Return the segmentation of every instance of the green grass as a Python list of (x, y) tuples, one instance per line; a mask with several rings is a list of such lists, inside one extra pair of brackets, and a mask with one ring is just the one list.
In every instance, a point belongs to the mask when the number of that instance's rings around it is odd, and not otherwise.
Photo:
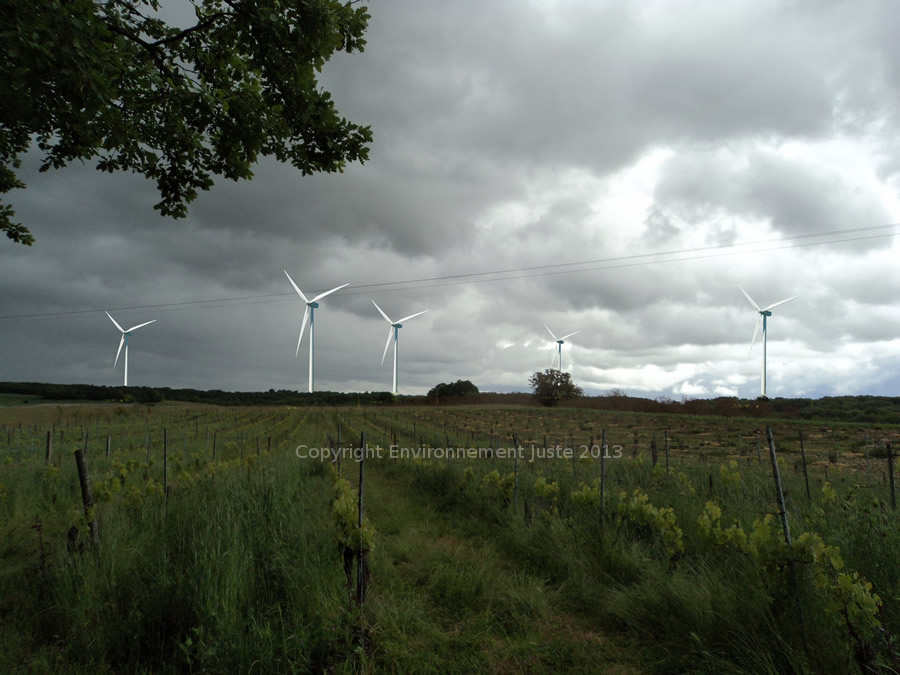
[[(79, 405), (5, 408), (0, 416), (0, 672), (619, 672), (854, 672), (853, 643), (838, 615), (826, 615), (824, 601), (804, 570), (788, 594), (745, 555), (701, 541), (696, 522), (708, 499), (722, 506), (725, 525), (735, 520), (746, 526), (775, 507), (770, 466), (756, 459), (756, 421), (531, 408), (275, 409), (156, 406)], [(868, 475), (859, 456), (827, 461), (828, 452), (859, 447), (863, 433), (889, 438), (896, 430), (780, 423), (776, 429), (793, 532), (814, 531), (840, 548), (847, 567), (866, 576), (885, 601), (884, 620), (890, 635), (900, 630), (899, 538), (882, 476), (884, 460), (873, 457)], [(322, 463), (296, 459), (295, 445), (320, 446), (327, 434), (336, 438), (339, 422), (344, 443), (365, 431), (369, 444), (507, 446), (512, 432), (524, 443), (585, 444), (606, 429), (610, 443), (622, 445), (622, 457), (606, 461), (605, 508), (574, 503), (569, 494), (600, 476), (600, 461), (555, 459), (519, 463), (519, 503), (483, 478), (495, 469), (501, 477), (515, 470), (511, 459), (366, 461), (366, 514), (376, 529), (368, 600), (360, 613), (345, 582), (331, 510), (332, 483)], [(655, 506), (672, 507), (684, 534), (684, 552), (671, 559), (654, 530), (616, 522), (618, 494), (643, 489)], [(96, 493), (105, 497), (96, 507), (102, 544), (98, 556), (90, 552), (72, 451), (85, 447)], [(795, 435), (801, 427), (807, 439), (812, 499), (806, 498)], [(168, 503), (161, 493), (163, 432), (168, 436)], [(735, 458), (740, 482), (727, 485), (718, 467)], [(539, 477), (559, 486), (556, 498), (538, 496), (535, 485)], [(875, 642), (881, 665), (891, 666), (891, 646), (880, 637)], [(665, 478), (662, 439), (669, 427), (671, 476)], [(655, 436), (661, 465), (653, 472), (649, 443)], [(359, 465), (345, 460), (343, 471), (355, 485)], [(53, 439), (52, 465), (44, 462), (47, 432)], [(838, 496), (825, 503), (822, 487), (828, 479)], [(74, 552), (67, 544), (70, 527), (79, 528)]]
[[(326, 514), (329, 494), (324, 481), (296, 474), (296, 463), (282, 462), (246, 470), (239, 467), (201, 480), (187, 492), (175, 492), (167, 505), (160, 494), (109, 509), (99, 508), (102, 544), (98, 557), (88, 550), (69, 552), (57, 527), (44, 528), (45, 561), (26, 555), (38, 549), (37, 532), (18, 531), (18, 550), (4, 550), (4, 561), (20, 560), (3, 575), (3, 672), (21, 668), (76, 672), (106, 670), (155, 671), (175, 665), (211, 671), (247, 671), (261, 666), (265, 672), (318, 669), (345, 657), (326, 627), (341, 627), (342, 575), (330, 559), (334, 557), (334, 544)], [(293, 470), (295, 480), (285, 480), (285, 472)], [(79, 537), (79, 546), (87, 546), (86, 538)]]
[(0, 393), (0, 407), (10, 407), (26, 405), (46, 402), (41, 396), (26, 394), (14, 394)]
[(568, 611), (562, 586), (528, 570), (515, 552), (498, 545), (496, 526), (465, 518), (440, 500), (425, 499), (409, 476), (398, 476), (385, 467), (372, 467), (369, 474), (370, 495), (391, 493), (393, 499), (374, 503), (368, 515), (382, 527), (373, 562), (373, 577), (381, 580), (373, 588), (370, 616), (381, 647), (375, 650), (373, 665), (378, 669), (394, 669), (406, 672), (446, 671), (453, 672), (503, 671), (516, 672), (636, 672), (640, 660), (630, 640), (614, 640), (596, 631), (578, 615)]

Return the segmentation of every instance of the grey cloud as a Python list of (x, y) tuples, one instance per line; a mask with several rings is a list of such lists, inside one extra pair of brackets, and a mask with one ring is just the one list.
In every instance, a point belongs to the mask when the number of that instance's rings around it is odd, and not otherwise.
[[(773, 229), (790, 236), (888, 224), (891, 216), (883, 206), (878, 195), (864, 187), (852, 184), (834, 168), (825, 166), (815, 167), (803, 162), (787, 159), (771, 149), (755, 149), (738, 159), (726, 153), (704, 152), (678, 154), (665, 162), (655, 193), (655, 217), (676, 217), (688, 222), (701, 220), (720, 224), (731, 234), (727, 220), (742, 216), (768, 223)], [(862, 248), (883, 245), (877, 241), (856, 245)]]
[[(39, 240), (32, 250), (0, 245), (1, 314), (46, 312), (272, 294), (280, 296), (216, 308), (193, 306), (121, 313), (122, 320), (160, 319), (135, 342), (133, 370), (136, 383), (228, 389), (306, 388), (306, 342), (294, 358), (302, 308), (280, 271), (287, 268), (304, 290), (561, 263), (754, 239), (751, 223), (766, 221), (778, 232), (791, 235), (889, 221), (878, 194), (844, 168), (786, 154), (792, 144), (811, 148), (835, 139), (871, 151), (888, 189), (895, 189), (898, 76), (895, 7), (876, 2), (590, 3), (403, 3), (380, 0), (369, 7), (373, 16), (365, 54), (335, 55), (321, 78), (345, 116), (375, 129), (371, 161), (340, 174), (302, 178), (290, 167), (265, 160), (251, 183), (222, 181), (192, 204), (189, 219), (172, 222), (153, 213), (154, 185), (140, 177), (100, 174), (88, 166), (26, 176), (29, 189), (11, 196)], [(886, 241), (597, 270), (486, 283), (429, 282), (430, 288), (355, 288), (330, 297), (317, 317), (316, 378), (321, 388), (385, 390), (390, 386), (390, 363), (380, 364), (386, 331), (369, 298), (394, 316), (431, 308), (401, 335), (401, 384), (404, 391), (425, 391), (439, 381), (471, 379), (480, 386), (524, 387), (529, 374), (548, 367), (551, 345), (542, 323), (562, 332), (584, 330), (565, 347), (577, 381), (604, 390), (663, 382), (666, 392), (693, 387), (713, 389), (736, 374), (748, 377), (739, 393), (756, 395), (759, 355), (745, 358), (755, 316), (736, 287), (740, 282), (761, 302), (805, 294), (773, 319), (771, 351), (782, 392), (828, 392), (830, 373), (819, 365), (861, 350), (880, 355), (896, 333), (897, 274)], [(0, 379), (120, 383), (122, 370), (112, 370), (117, 333), (102, 313), (76, 318), (0, 323), (5, 354)], [(620, 198), (610, 178), (656, 149), (672, 151), (646, 213), (624, 218), (605, 206)], [(851, 386), (890, 388), (896, 363), (879, 355)]]
[[(565, 15), (553, 16), (550, 30), (545, 29), (547, 18), (537, 7), (520, 4), (486, 9), (458, 2), (428, 11), (429, 26), (390, 3), (373, 10), (374, 35), (386, 24), (413, 25), (409, 33), (422, 39), (404, 43), (400, 69), (380, 69), (381, 74), (408, 93), (401, 99), (377, 98), (378, 103), (392, 107), (388, 129), (394, 129), (406, 109), (417, 112), (425, 89), (430, 119), (421, 128), (431, 131), (452, 130), (444, 140), (472, 147), (484, 146), (529, 165), (575, 164), (608, 170), (625, 162), (660, 137), (699, 141), (761, 134), (818, 135), (828, 130), (832, 113), (827, 70), (820, 65), (833, 51), (838, 26), (821, 36), (808, 29), (813, 14), (794, 17), (770, 10), (711, 11), (688, 22), (670, 20), (684, 8), (672, 9), (654, 22), (621, 4), (582, 5)], [(387, 58), (382, 47), (372, 46), (374, 67)], [(779, 32), (768, 29), (773, 21), (785, 21)], [(375, 120), (386, 111), (368, 107)], [(435, 33), (435, 24), (446, 28)]]

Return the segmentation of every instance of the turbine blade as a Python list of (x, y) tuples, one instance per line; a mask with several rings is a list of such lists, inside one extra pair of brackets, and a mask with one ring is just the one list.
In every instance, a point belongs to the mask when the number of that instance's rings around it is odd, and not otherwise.
[(389, 330), (389, 331), (385, 348), (382, 359), (382, 364), (383, 364), (388, 350), (390, 345), (392, 335), (394, 330), (393, 325)]
[(145, 326), (157, 321), (158, 320), (152, 320), (135, 326), (131, 328), (129, 328), (127, 332), (131, 332)]
[(307, 298), (286, 271), (287, 270), (283, 270), (288, 279), (298, 294), (304, 302), (309, 302)]
[(754, 308), (758, 311), (763, 311), (751, 297), (743, 288), (739, 286), (740, 289), (745, 296)]
[(431, 310), (426, 310), (410, 315), (401, 319), (397, 322), (401, 324), (411, 319), (421, 315)]
[(545, 323), (545, 327), (556, 342), (558, 339), (549, 328)]
[(125, 332), (121, 327), (111, 316), (108, 312), (105, 312), (110, 319), (119, 330), (123, 333)]
[(579, 330), (577, 331), (564, 336), (559, 340), (564, 340), (568, 338), (581, 332), (583, 331)]
[(115, 361), (114, 362), (114, 368), (116, 367), (119, 356), (123, 345), (125, 340), (125, 339), (124, 331), (120, 338), (120, 342), (118, 348)]
[(763, 320), (763, 316), (759, 315), (755, 328), (751, 342), (750, 348), (748, 352), (748, 357), (750, 353), (751, 353), (760, 329)]
[(388, 323), (392, 325), (393, 322), (390, 319), (386, 314), (377, 304), (374, 300), (372, 300), (373, 304), (379, 312)]
[(299, 350), (300, 346), (307, 322), (309, 315), (310, 309), (308, 305), (305, 308), (298, 340), (295, 358), (297, 358), (299, 354)]
[(313, 298), (311, 302), (315, 302), (345, 287), (350, 285), (349, 282), (342, 285), (320, 294)]
[(778, 306), (788, 302), (800, 296), (793, 296), (791, 297), (780, 301), (768, 306), (762, 311), (768, 311)]

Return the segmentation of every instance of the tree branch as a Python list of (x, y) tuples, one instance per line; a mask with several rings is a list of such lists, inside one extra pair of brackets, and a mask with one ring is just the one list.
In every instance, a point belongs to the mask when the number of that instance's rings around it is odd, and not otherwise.
[(174, 80), (176, 76), (170, 67), (165, 61), (158, 46), (154, 43), (150, 43), (144, 40), (139, 36), (129, 31), (114, 24), (108, 24), (108, 29), (112, 32), (123, 36), (145, 49), (150, 54), (157, 66), (157, 69), (164, 75)]
[(209, 15), (195, 25), (185, 29), (176, 34), (156, 41), (148, 44), (153, 47), (158, 47), (173, 42), (179, 41), (188, 35), (199, 30), (203, 30), (221, 18), (231, 16), (231, 13), (223, 12), (220, 12)]

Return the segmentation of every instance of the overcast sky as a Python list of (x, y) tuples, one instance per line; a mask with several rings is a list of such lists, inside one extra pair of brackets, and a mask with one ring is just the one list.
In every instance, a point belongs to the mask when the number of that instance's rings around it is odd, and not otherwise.
[[(389, 327), (372, 305), (373, 298), (393, 320), (429, 308), (400, 331), (400, 393), (423, 393), (439, 382), (470, 379), (483, 390), (523, 389), (532, 373), (549, 367), (554, 344), (543, 323), (559, 335), (582, 330), (563, 347), (563, 367), (591, 394), (612, 390), (672, 398), (760, 394), (761, 343), (747, 356), (757, 314), (737, 288), (743, 286), (761, 307), (798, 294), (769, 320), (768, 395), (900, 394), (900, 229), (883, 227), (900, 221), (900, 2), (884, 1), (765, 0), (719, 1), (454, 2), (371, 0), (366, 52), (334, 57), (321, 77), (344, 116), (374, 128), (371, 160), (337, 175), (303, 177), (291, 167), (264, 160), (251, 183), (221, 181), (194, 202), (187, 220), (162, 219), (151, 207), (158, 199), (153, 183), (138, 176), (105, 174), (85, 165), (37, 175), (34, 157), (22, 175), (29, 188), (8, 196), (38, 241), (31, 249), (0, 241), (0, 314), (4, 317), (108, 309), (123, 327), (158, 319), (131, 338), (129, 384), (235, 390), (307, 388), (308, 333), (294, 358), (303, 306), (281, 270), (286, 269), (307, 295), (349, 282), (353, 285), (325, 299), (316, 314), (316, 389), (383, 392), (391, 386), (391, 353), (380, 363)], [(122, 363), (112, 367), (120, 334), (101, 311), (27, 319), (0, 319), (0, 380), (121, 385)], [(458, 275), (521, 269), (469, 278)]]

